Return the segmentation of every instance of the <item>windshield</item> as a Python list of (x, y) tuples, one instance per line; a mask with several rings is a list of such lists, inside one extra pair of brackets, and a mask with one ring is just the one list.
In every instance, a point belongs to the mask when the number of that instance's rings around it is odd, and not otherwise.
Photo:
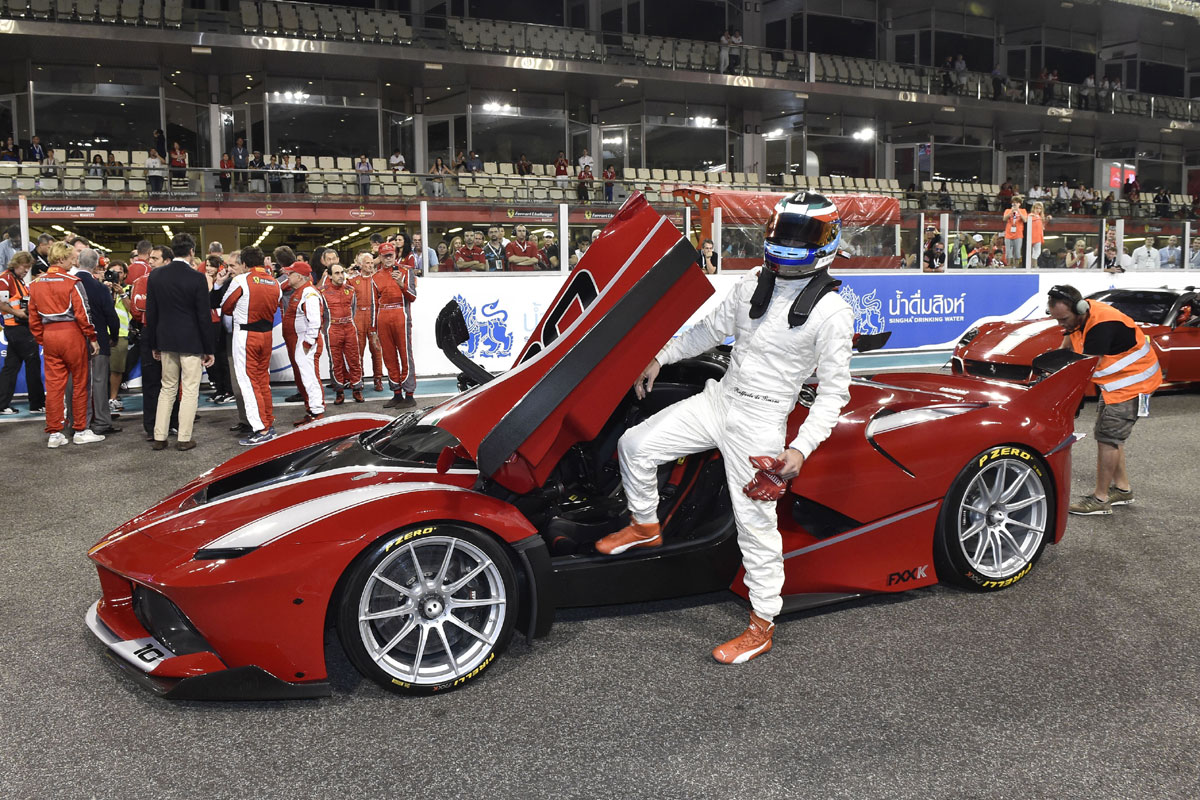
[[(434, 425), (419, 425), (419, 421), (425, 414), (425, 409), (402, 415), (379, 431), (371, 434), (362, 442), (366, 448), (389, 459), (424, 465), (435, 466), (444, 448), (460, 448), (460, 442), (454, 435)], [(473, 462), (458, 456), (452, 467), (474, 467)]]
[(1152, 324), (1163, 324), (1167, 315), (1178, 297), (1178, 293), (1167, 291), (1108, 290), (1089, 296), (1094, 299), (1111, 305), (1137, 322)]

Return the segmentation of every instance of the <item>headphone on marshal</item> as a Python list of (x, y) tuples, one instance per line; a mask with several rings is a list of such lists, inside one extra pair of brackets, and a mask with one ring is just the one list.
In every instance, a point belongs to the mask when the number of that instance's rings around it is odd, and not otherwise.
[(1088, 302), (1084, 300), (1078, 290), (1071, 286), (1067, 285), (1055, 285), (1050, 288), (1047, 293), (1050, 299), (1063, 302), (1069, 306), (1076, 314), (1081, 315), (1087, 314), (1090, 309)]

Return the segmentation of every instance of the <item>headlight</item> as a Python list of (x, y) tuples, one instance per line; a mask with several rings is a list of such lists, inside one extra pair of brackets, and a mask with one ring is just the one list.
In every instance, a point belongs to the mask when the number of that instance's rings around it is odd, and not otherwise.
[(973, 327), (966, 332), (960, 339), (957, 346), (961, 347), (968, 344), (979, 335), (979, 327)]

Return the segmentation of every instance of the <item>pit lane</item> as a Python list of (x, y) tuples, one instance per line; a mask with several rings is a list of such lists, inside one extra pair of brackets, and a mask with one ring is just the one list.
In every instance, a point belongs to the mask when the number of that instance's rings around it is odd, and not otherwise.
[[(1200, 550), (1195, 545), (1200, 467), (1193, 452), (1200, 393), (1171, 393), (1154, 398), (1151, 418), (1138, 422), (1127, 453), (1138, 502), (1107, 517), (1072, 517), (1065, 536), (1017, 586), (986, 597), (940, 586), (782, 618), (772, 654), (741, 668), (720, 667), (707, 654), (716, 643), (742, 630), (746, 609), (730, 595), (559, 613), (551, 635), (529, 647), (520, 637), (480, 682), (460, 692), (423, 699), (394, 697), (359, 678), (329, 634), (332, 698), (281, 703), (175, 703), (155, 698), (110, 664), (82, 620), (99, 589), (86, 550), (98, 537), (239, 448), (225, 429), (234, 419), (232, 410), (209, 411), (196, 421), (197, 450), (150, 452), (136, 419), (103, 444), (47, 450), (39, 424), (4, 425), (3, 523), (0, 527), (0, 608), (5, 634), (0, 640), (0, 796), (7, 798), (159, 797), (300, 798), (336, 796), (670, 798), (739, 797), (956, 798), (1194, 798), (1200, 790)], [(1095, 465), (1091, 435), (1076, 447), (1074, 493), (1088, 490)], [(1076, 424), (1090, 435), (1096, 407), (1089, 404)], [(285, 426), (302, 411), (289, 407), (278, 416)]]

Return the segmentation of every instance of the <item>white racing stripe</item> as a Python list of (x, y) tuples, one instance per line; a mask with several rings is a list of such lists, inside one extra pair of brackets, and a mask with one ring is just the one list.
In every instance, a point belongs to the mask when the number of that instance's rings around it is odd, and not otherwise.
[(1045, 320), (1035, 321), (1023, 325), (1006, 335), (1000, 343), (989, 351), (988, 355), (1006, 355), (1018, 346), (1034, 336), (1038, 335), (1049, 329), (1057, 327), (1058, 323), (1053, 318)]
[(376, 485), (351, 489), (310, 500), (273, 513), (238, 528), (208, 543), (203, 549), (255, 548), (278, 540), (310, 524), (385, 498), (418, 491), (433, 490), (465, 492), (469, 490), (438, 483), (422, 482), (407, 482)]

